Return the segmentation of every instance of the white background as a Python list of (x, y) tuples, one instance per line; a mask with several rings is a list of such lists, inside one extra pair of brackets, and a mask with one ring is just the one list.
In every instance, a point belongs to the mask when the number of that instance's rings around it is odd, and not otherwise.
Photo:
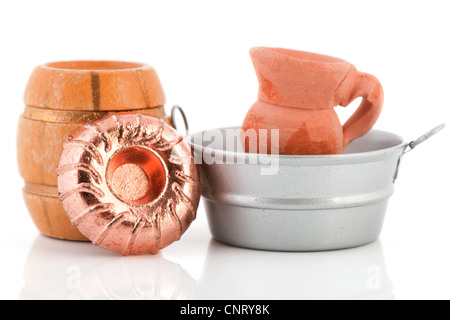
[[(449, 146), (450, 126), (450, 7), (446, 1), (429, 0), (425, 1), (288, 1), (284, 0), (208, 1), (101, 1), (95, 0), (47, 1), (0, 1), (0, 64), (1, 141), (0, 299), (35, 298), (256, 298), (293, 299), (324, 298), (450, 299), (450, 212), (448, 201), (450, 194)], [(192, 131), (228, 126), (240, 125), (249, 107), (256, 99), (257, 81), (248, 53), (252, 46), (282, 47), (332, 55), (353, 63), (359, 70), (376, 75), (385, 90), (384, 110), (374, 128), (393, 132), (412, 140), (440, 123), (447, 123), (446, 129), (404, 157), (394, 195), (390, 201), (382, 234), (375, 244), (355, 249), (324, 253), (277, 253), (232, 248), (211, 240), (203, 206), (199, 210), (197, 219), (181, 240), (155, 256), (121, 257), (89, 244), (54, 240), (40, 236), (27, 213), (21, 194), (23, 182), (18, 175), (15, 151), (16, 122), (23, 109), (22, 95), (29, 75), (36, 65), (52, 61), (81, 59), (137, 61), (151, 64), (158, 72), (167, 96), (167, 111), (173, 103), (181, 105), (186, 111)], [(338, 113), (344, 120), (356, 108), (355, 103)]]

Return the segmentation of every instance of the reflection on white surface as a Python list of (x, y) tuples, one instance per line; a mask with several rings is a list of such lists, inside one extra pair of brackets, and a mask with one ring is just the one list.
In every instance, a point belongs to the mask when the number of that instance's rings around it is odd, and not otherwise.
[(38, 236), (30, 250), (24, 269), (25, 284), (20, 293), (20, 299), (144, 299), (208, 299), (296, 299), (393, 299), (392, 284), (387, 273), (382, 246), (380, 241), (361, 247), (338, 251), (301, 253), (297, 252), (274, 252), (253, 250), (234, 247), (223, 244), (211, 239), (206, 254), (202, 271), (197, 282), (180, 264), (169, 261), (160, 254), (153, 255), (123, 257), (95, 246), (90, 243), (85, 243), (57, 240)]
[(306, 299), (318, 299), (322, 300), (331, 299), (393, 299), (392, 284), (387, 274), (382, 247), (380, 241), (364, 246), (352, 249), (324, 252), (295, 253), (291, 252), (272, 252), (251, 250), (232, 247), (212, 240), (209, 247), (203, 272), (198, 283), (199, 299)]
[(194, 299), (196, 284), (194, 279), (179, 265), (165, 259), (161, 255), (149, 256), (151, 255), (122, 257), (88, 243), (65, 241), (38, 236), (31, 249), (27, 259), (24, 272), (25, 284), (20, 293), (20, 299), (88, 299), (92, 300), (115, 299), (140, 299), (144, 300), (157, 299)]

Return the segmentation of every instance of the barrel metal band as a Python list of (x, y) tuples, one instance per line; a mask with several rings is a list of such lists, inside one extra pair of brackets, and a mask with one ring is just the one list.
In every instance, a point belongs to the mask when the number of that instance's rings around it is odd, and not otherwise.
[[(120, 112), (124, 112), (124, 111), (82, 111), (66, 110), (48, 109), (27, 105), (24, 109), (22, 116), (27, 119), (38, 121), (58, 123), (79, 123), (81, 124), (96, 120), (104, 116), (109, 113)], [(159, 106), (159, 107), (140, 109), (136, 109), (124, 110), (127, 112), (136, 112), (145, 115), (157, 118), (165, 118), (165, 113), (164, 106)]]
[(29, 181), (25, 181), (25, 184), (23, 190), (28, 193), (42, 196), (56, 198), (58, 197), (58, 193), (57, 186), (34, 183)]

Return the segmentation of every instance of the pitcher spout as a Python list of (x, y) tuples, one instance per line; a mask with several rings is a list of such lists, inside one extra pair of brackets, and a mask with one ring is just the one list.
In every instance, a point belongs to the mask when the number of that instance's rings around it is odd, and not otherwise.
[(255, 47), (250, 49), (250, 56), (259, 82), (258, 99), (265, 102), (288, 107), (294, 107), (311, 110), (326, 109), (333, 107), (334, 98), (333, 94), (346, 75), (353, 68), (353, 65), (344, 60), (324, 55), (302, 51), (279, 48)]

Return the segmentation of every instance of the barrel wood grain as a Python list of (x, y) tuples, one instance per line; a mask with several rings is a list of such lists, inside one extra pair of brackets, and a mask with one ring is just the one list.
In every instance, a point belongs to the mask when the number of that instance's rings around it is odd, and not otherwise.
[(170, 119), (164, 111), (165, 95), (156, 71), (148, 65), (126, 62), (104, 61), (69, 61), (51, 63), (35, 68), (29, 78), (24, 95), (25, 109), (19, 119), (17, 135), (17, 157), (19, 173), (24, 180), (23, 197), (33, 222), (41, 233), (50, 237), (71, 240), (87, 240), (70, 222), (58, 198), (56, 169), (59, 163), (63, 148), (63, 143), (85, 123), (98, 119), (112, 112), (132, 111), (163, 119), (171, 125)]

